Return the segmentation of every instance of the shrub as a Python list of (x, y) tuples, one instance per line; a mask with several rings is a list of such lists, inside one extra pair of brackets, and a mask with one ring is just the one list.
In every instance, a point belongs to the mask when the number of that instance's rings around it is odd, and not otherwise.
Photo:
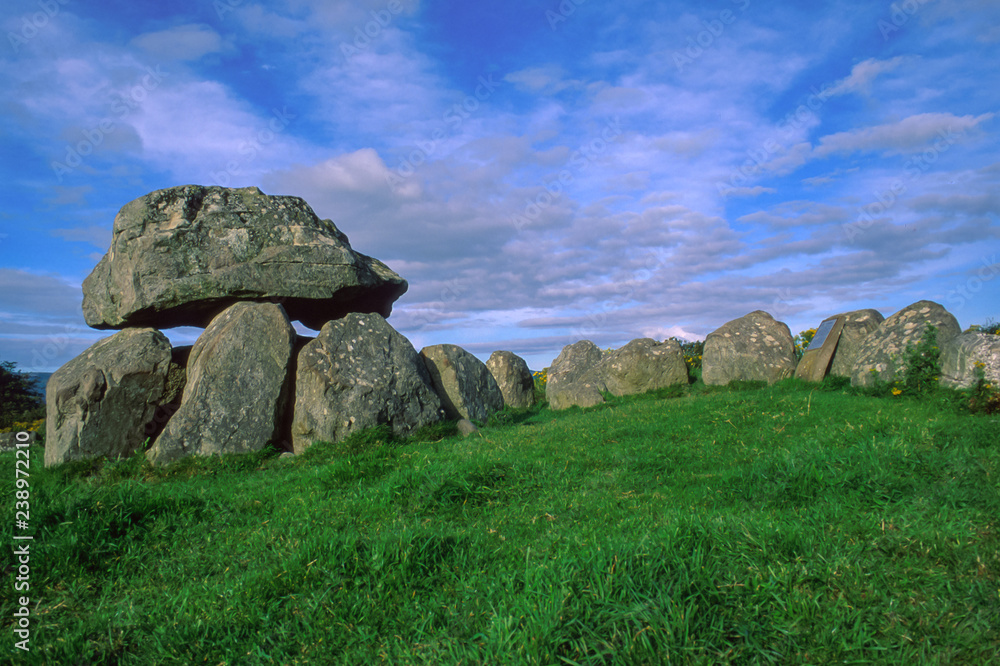
[(32, 381), (25, 375), (17, 371), (15, 362), (0, 362), (0, 431), (8, 431), (16, 428), (37, 430), (40, 425), (39, 420), (44, 419), (45, 413), (42, 398), (36, 394)]

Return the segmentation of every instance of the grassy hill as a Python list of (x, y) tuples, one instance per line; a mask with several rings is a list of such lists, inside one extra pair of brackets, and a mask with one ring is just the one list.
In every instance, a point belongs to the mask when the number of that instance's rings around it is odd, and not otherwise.
[[(43, 471), (41, 449), (31, 449), (31, 563), (32, 653), (19, 660), (26, 663), (149, 664), (346, 664), (967, 663), (998, 663), (1000, 648), (1000, 420), (962, 411), (958, 393), (919, 399), (863, 396), (834, 380), (817, 387), (790, 380), (768, 388), (751, 383), (720, 389), (700, 385), (628, 398), (587, 410), (502, 412), (476, 436), (461, 440), (447, 424), (402, 443), (376, 430), (337, 444), (318, 444), (299, 457), (281, 459), (270, 453), (239, 457), (183, 460), (165, 469), (148, 468), (140, 456), (120, 462), (81, 462)], [(9, 637), (15, 600), (4, 594), (0, 615)], [(16, 566), (8, 548), (5, 589), (13, 589)], [(4, 522), (4, 537), (12, 544), (12, 521)], [(1, 458), (13, 479), (13, 454)]]

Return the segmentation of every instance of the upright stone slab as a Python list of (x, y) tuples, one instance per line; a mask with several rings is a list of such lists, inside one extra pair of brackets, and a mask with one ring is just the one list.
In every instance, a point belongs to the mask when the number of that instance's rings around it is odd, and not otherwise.
[(295, 402), (292, 438), (295, 453), (301, 453), (316, 441), (339, 441), (354, 432), (384, 424), (390, 426), (397, 435), (406, 436), (416, 429), (440, 420), (443, 414), (441, 400), (435, 391), (425, 364), (409, 341), (395, 330), (379, 314), (350, 314), (345, 317), (325, 324), (316, 339), (306, 344), (298, 355)]
[(894, 314), (880, 324), (878, 328), (865, 338), (858, 352), (851, 374), (852, 386), (871, 386), (876, 379), (875, 374), (884, 382), (903, 375), (906, 350), (911, 345), (917, 345), (923, 339), (928, 323), (937, 329), (937, 342), (940, 347), (962, 332), (954, 316), (938, 303), (922, 300), (907, 307)]
[(688, 373), (682, 350), (678, 342), (674, 340), (659, 342), (649, 338), (631, 340), (627, 345), (604, 357), (596, 370), (608, 391), (617, 396), (638, 394), (675, 385), (688, 385)]
[(590, 340), (583, 340), (564, 347), (549, 369), (546, 390), (546, 397), (551, 409), (560, 410), (574, 406), (589, 407), (604, 403), (604, 398), (600, 391), (606, 390), (604, 383), (594, 371), (604, 359), (604, 353)]
[(827, 374), (845, 377), (850, 377), (859, 350), (864, 339), (877, 328), (885, 319), (881, 313), (873, 309), (864, 309), (836, 315), (844, 318), (844, 325)]
[(377, 260), (353, 251), (347, 238), (330, 220), (320, 220), (304, 200), (289, 196), (267, 196), (255, 187), (235, 189), (189, 185), (155, 191), (124, 205), (115, 219), (110, 250), (83, 283), (83, 312), (88, 325), (98, 328), (205, 326), (224, 309), (239, 301), (281, 301), (290, 318), (314, 329), (349, 312), (373, 312), (389, 316), (393, 302), (408, 289), (405, 280)]
[(503, 408), (503, 397), (496, 381), (483, 362), (462, 348), (451, 344), (441, 344), (425, 347), (420, 353), (428, 370), (433, 385), (449, 418), (457, 419), (461, 418), (484, 422), (495, 412)]
[(505, 406), (516, 408), (528, 408), (534, 403), (534, 379), (524, 359), (509, 351), (494, 351), (486, 362), (486, 366), (496, 381), (503, 397)]
[(702, 378), (706, 385), (725, 385), (735, 380), (776, 382), (794, 375), (796, 364), (793, 338), (786, 324), (775, 320), (771, 315), (763, 311), (755, 311), (741, 318), (728, 322), (706, 337), (703, 354)]
[(940, 385), (952, 388), (968, 388), (976, 384), (976, 363), (982, 364), (982, 369), (985, 380), (994, 387), (1000, 387), (1000, 335), (975, 332), (966, 332), (952, 338), (941, 345), (941, 365), (942, 371)]
[(49, 466), (72, 460), (104, 456), (115, 458), (128, 456), (141, 448), (146, 437), (146, 426), (152, 419), (163, 394), (171, 358), (171, 345), (162, 333), (153, 329), (143, 328), (126, 330), (99, 341), (59, 369), (50, 377), (46, 389), (46, 432), (45, 465)]
[(184, 456), (244, 453), (260, 450), (270, 442), (282, 447), (286, 415), (291, 405), (291, 357), (296, 335), (281, 305), (262, 303), (237, 303), (218, 315), (198, 339), (191, 350), (181, 404), (146, 456), (155, 464), (163, 464)]

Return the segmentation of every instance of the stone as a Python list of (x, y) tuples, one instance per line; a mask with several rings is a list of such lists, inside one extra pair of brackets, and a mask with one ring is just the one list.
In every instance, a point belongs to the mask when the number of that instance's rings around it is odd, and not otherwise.
[(485, 423), (492, 414), (502, 409), (504, 404), (503, 396), (497, 383), (484, 363), (470, 353), (455, 344), (440, 344), (423, 348), (420, 353), (426, 365), (436, 392), (440, 398), (447, 417), (451, 419), (458, 419), (462, 418)]
[(180, 407), (187, 375), (186, 369), (192, 346), (175, 347), (172, 351), (163, 394), (151, 420), (145, 426), (145, 436), (153, 442), (160, 435), (171, 417)]
[(872, 309), (863, 309), (837, 315), (845, 318), (839, 341), (830, 364), (828, 374), (845, 377), (850, 377), (859, 350), (864, 339), (877, 328), (886, 319), (879, 311)]
[(50, 466), (69, 461), (105, 456), (111, 459), (128, 456), (141, 449), (146, 438), (146, 427), (153, 417), (163, 395), (171, 359), (171, 345), (163, 334), (151, 328), (135, 328), (119, 332), (96, 343), (52, 374), (46, 386), (46, 438), (45, 465)]
[(775, 320), (769, 313), (758, 310), (738, 319), (728, 322), (706, 337), (703, 354), (702, 378), (706, 385), (725, 385), (735, 380), (752, 381), (765, 381), (770, 384), (792, 376), (795, 372), (796, 362), (794, 340), (786, 324)]
[(18, 431), (0, 433), (0, 451), (12, 451), (18, 449), (18, 444), (39, 445), (45, 446), (39, 437), (36, 431), (27, 431), (22, 434)]
[(963, 389), (973, 387), (977, 380), (974, 366), (981, 362), (985, 380), (994, 387), (1000, 387), (1000, 335), (977, 332), (966, 332), (952, 338), (941, 345), (941, 378), (939, 384), (946, 387)]
[(534, 379), (525, 361), (520, 357), (509, 351), (494, 351), (486, 362), (486, 366), (498, 385), (502, 394), (505, 406), (515, 408), (526, 408), (534, 404)]
[(354, 252), (347, 238), (330, 220), (320, 220), (305, 201), (297, 197), (264, 195), (256, 186), (236, 189), (190, 185), (154, 191), (123, 206), (115, 218), (110, 249), (83, 283), (85, 323), (99, 329), (151, 326), (166, 328), (185, 325), (205, 327), (223, 310), (237, 302), (250, 300), (280, 302), (290, 318), (314, 329), (349, 312), (374, 312), (388, 317), (393, 302), (407, 290), (407, 282), (376, 259)]
[(339, 441), (354, 432), (385, 424), (397, 435), (406, 436), (416, 429), (442, 419), (442, 405), (423, 360), (407, 339), (392, 328), (379, 314), (352, 314), (324, 325), (316, 338), (304, 346), (298, 356), (292, 436), (293, 449), (297, 453), (303, 452), (316, 441)]
[(875, 373), (883, 381), (892, 381), (903, 376), (905, 357), (908, 346), (919, 344), (925, 334), (927, 323), (937, 328), (937, 340), (939, 347), (961, 333), (957, 320), (940, 304), (930, 301), (922, 300), (903, 309), (884, 320), (877, 329), (864, 338), (857, 353), (851, 374), (851, 383), (855, 386), (871, 386), (876, 380)]
[(688, 372), (681, 347), (677, 341), (673, 340), (658, 342), (649, 338), (633, 340), (621, 348), (604, 357), (596, 370), (608, 391), (617, 396), (638, 394), (671, 386), (688, 384)]
[(468, 419), (462, 419), (457, 422), (457, 428), (460, 435), (466, 437), (479, 432), (479, 428)]
[(268, 445), (282, 442), (286, 425), (285, 417), (291, 406), (291, 375), (292, 351), (296, 335), (282, 306), (276, 304), (247, 302), (234, 304), (217, 316), (199, 337), (191, 350), (186, 369), (187, 379), (179, 407), (146, 455), (153, 464), (165, 464), (183, 456), (246, 453), (260, 450)]
[(601, 392), (606, 389), (604, 383), (594, 371), (604, 359), (604, 353), (590, 340), (583, 340), (564, 347), (549, 369), (546, 390), (546, 397), (551, 409), (560, 410), (575, 406), (584, 408), (594, 406), (606, 402)]

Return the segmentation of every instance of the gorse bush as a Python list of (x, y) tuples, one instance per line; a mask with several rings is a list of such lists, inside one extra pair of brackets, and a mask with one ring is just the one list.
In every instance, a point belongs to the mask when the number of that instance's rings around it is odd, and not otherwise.
[(940, 350), (937, 339), (937, 328), (927, 323), (924, 334), (918, 343), (909, 345), (904, 355), (902, 378), (899, 382), (902, 393), (915, 396), (925, 395), (933, 392), (937, 389), (941, 374)]
[(28, 377), (16, 370), (16, 364), (12, 362), (0, 362), (0, 432), (6, 432), (16, 429), (26, 429), (37, 430), (39, 426), (38, 422), (46, 416), (42, 398), (35, 393), (35, 388)]

